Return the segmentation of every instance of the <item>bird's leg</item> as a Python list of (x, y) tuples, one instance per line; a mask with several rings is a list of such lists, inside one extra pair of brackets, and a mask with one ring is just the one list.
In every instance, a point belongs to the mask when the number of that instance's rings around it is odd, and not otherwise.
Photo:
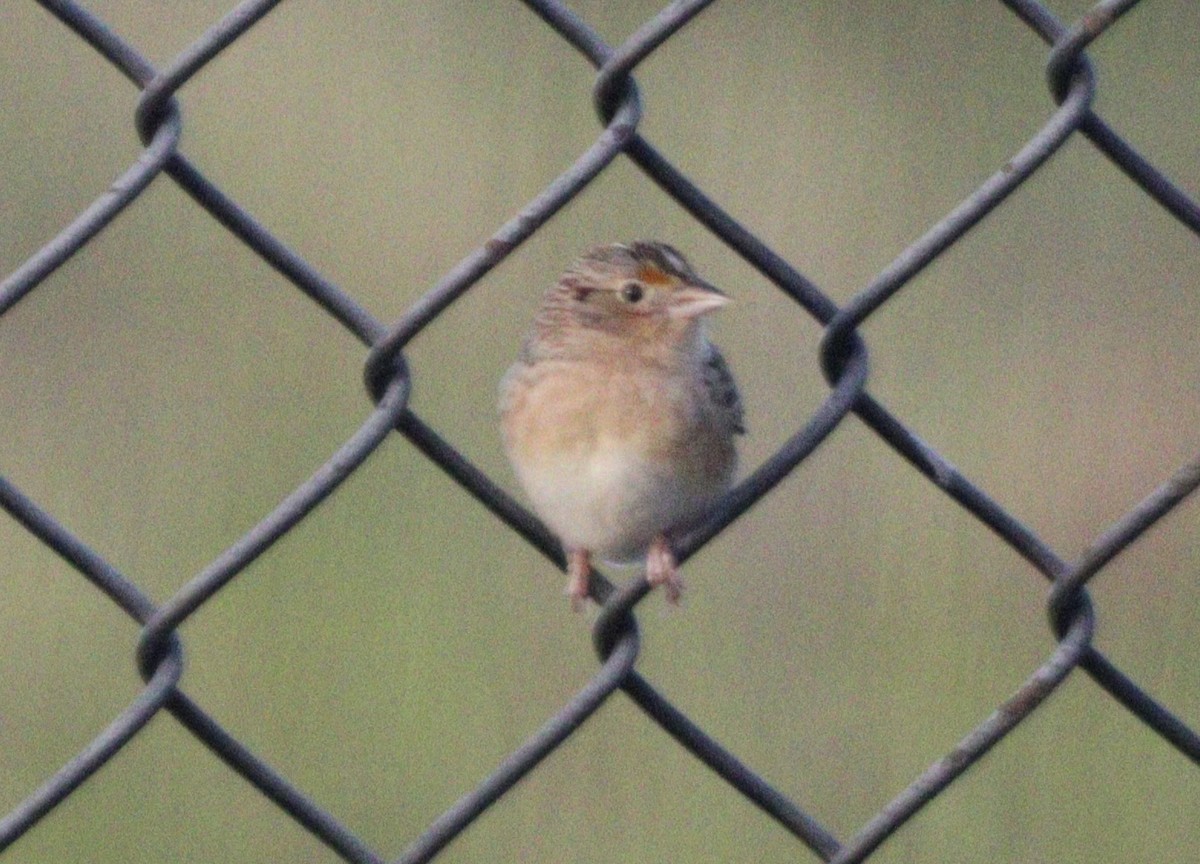
[(663, 586), (667, 601), (675, 606), (679, 604), (683, 588), (683, 583), (679, 575), (674, 554), (665, 535), (660, 534), (652, 542), (648, 551), (646, 563), (646, 578), (651, 586)]
[(569, 598), (572, 611), (577, 613), (582, 611), (589, 595), (591, 575), (590, 553), (584, 549), (569, 549), (567, 553), (567, 564), (568, 584), (565, 592)]

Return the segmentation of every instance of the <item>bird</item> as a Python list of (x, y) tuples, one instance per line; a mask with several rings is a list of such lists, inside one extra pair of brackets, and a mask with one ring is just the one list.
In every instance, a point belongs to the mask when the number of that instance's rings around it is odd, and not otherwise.
[(590, 594), (593, 558), (627, 564), (645, 558), (645, 577), (652, 587), (662, 586), (667, 602), (678, 605), (683, 587), (670, 538), (700, 521), (731, 485), (737, 465), (736, 436), (745, 432), (743, 403), (728, 364), (706, 334), (705, 318), (728, 304), (731, 298), (701, 278), (678, 250), (662, 242), (642, 241), (590, 246), (546, 292), (516, 359), (500, 382), (499, 414), (504, 447), (518, 480), (537, 514), (562, 545), (566, 560), (571, 608), (579, 612)]

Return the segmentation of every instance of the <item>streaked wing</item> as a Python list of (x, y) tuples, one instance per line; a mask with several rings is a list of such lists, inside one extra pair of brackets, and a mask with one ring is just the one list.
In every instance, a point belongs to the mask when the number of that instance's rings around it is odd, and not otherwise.
[(705, 389), (713, 401), (721, 410), (732, 429), (738, 433), (745, 433), (743, 405), (736, 383), (728, 365), (717, 347), (709, 343), (709, 352), (703, 369)]

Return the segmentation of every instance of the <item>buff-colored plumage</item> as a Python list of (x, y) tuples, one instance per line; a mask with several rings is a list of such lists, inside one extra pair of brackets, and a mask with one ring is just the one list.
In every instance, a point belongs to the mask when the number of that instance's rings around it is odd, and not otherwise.
[(625, 563), (646, 556), (648, 580), (665, 586), (669, 601), (678, 602), (680, 584), (667, 536), (695, 523), (730, 485), (736, 464), (734, 435), (743, 431), (741, 400), (722, 356), (705, 336), (702, 318), (729, 302), (726, 296), (699, 278), (679, 253), (664, 244), (643, 242), (590, 248), (546, 294), (519, 357), (502, 380), (500, 405), (504, 443), (519, 480), (539, 516), (559, 538), (567, 555), (571, 604), (577, 609), (588, 594), (592, 556)]

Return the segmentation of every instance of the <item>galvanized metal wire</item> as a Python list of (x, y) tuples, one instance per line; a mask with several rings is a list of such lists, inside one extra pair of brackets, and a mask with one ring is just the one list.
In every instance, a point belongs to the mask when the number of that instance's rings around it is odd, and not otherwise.
[(1053, 585), (1047, 611), (1058, 644), (1018, 690), (874, 816), (856, 835), (841, 840), (665, 699), (637, 669), (640, 643), (635, 609), (650, 589), (640, 578), (618, 587), (601, 577), (593, 590), (604, 607), (593, 632), (600, 665), (593, 679), (504, 761), (411, 843), (398, 862), (428, 862), (580, 727), (619, 690), (674, 739), (824, 861), (860, 862), (1023, 721), (1077, 668), (1187, 759), (1200, 764), (1200, 735), (1121, 671), (1092, 645), (1095, 612), (1086, 586), (1104, 567), (1200, 485), (1200, 456), (1188, 463), (1094, 542), (1079, 560), (1066, 560), (925, 442), (868, 390), (868, 346), (859, 333), (864, 322), (1031, 176), (1068, 140), (1083, 135), (1182, 225), (1200, 234), (1200, 206), (1130, 146), (1092, 109), (1097, 81), (1084, 50), (1137, 3), (1101, 2), (1070, 27), (1032, 0), (1003, 1), (1050, 49), (1046, 75), (1055, 106), (1035, 134), (995, 173), (908, 247), (842, 308), (684, 175), (638, 130), (644, 109), (633, 74), (641, 62), (709, 5), (710, 0), (675, 1), (613, 48), (566, 6), (554, 0), (524, 0), (528, 7), (598, 70), (593, 95), (602, 131), (572, 165), (474, 251), (454, 266), (398, 320), (386, 326), (306, 262), (211, 181), (178, 149), (184, 116), (174, 96), (197, 72), (266, 16), (279, 0), (242, 2), (164, 69), (157, 69), (84, 7), (68, 0), (40, 0), (40, 4), (142, 90), (135, 121), (145, 148), (131, 166), (89, 207), (0, 283), (0, 315), (6, 313), (101, 232), (162, 173), (170, 178), (214, 218), (369, 348), (363, 376), (375, 406), (341, 448), (263, 520), (167, 600), (156, 606), (131, 578), (114, 568), (40, 505), (0, 476), (0, 507), (142, 626), (136, 655), (146, 687), (90, 744), (0, 820), (0, 851), (32, 829), (160, 714), (167, 713), (278, 807), (348, 862), (382, 862), (385, 858), (228, 732), (184, 691), (182, 624), (349, 477), (392, 431), (397, 432), (548, 558), (563, 566), (562, 550), (540, 522), (408, 406), (412, 377), (403, 353), (407, 344), (617, 159), (628, 158), (696, 219), (826, 328), (820, 358), (831, 389), (823, 403), (781, 448), (732, 490), (706, 522), (676, 541), (676, 554), (684, 561), (775, 487), (849, 416), (855, 415), (927, 479), (1033, 565)]

